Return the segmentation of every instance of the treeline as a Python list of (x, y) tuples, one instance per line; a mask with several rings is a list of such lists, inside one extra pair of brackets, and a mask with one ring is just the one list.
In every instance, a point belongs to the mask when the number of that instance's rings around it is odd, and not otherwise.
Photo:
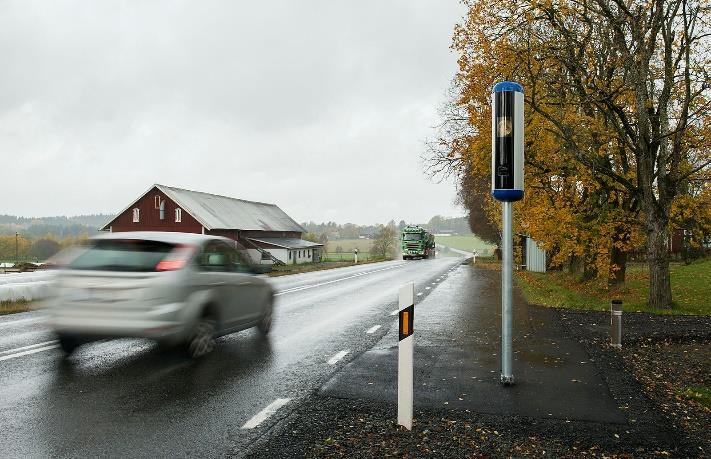
[(45, 235), (41, 237), (33, 238), (18, 234), (17, 236), (0, 236), (0, 262), (43, 262), (63, 249), (81, 243), (84, 239), (89, 238), (87, 234), (76, 236), (67, 236), (62, 238), (58, 238), (52, 235)]
[(439, 233), (443, 232), (461, 234), (466, 234), (471, 233), (468, 221), (466, 217), (445, 217), (437, 215), (425, 223), (413, 223), (402, 220), (398, 223), (393, 220), (385, 224), (363, 225), (359, 225), (351, 223), (339, 224), (334, 222), (320, 223), (310, 222), (302, 223), (302, 226), (311, 234), (316, 235), (317, 238), (325, 234), (326, 240), (358, 239), (362, 237), (373, 238), (381, 231), (383, 227), (389, 227), (394, 228), (399, 231), (409, 224), (418, 224), (423, 227), (434, 233)]
[(97, 234), (99, 227), (107, 222), (113, 216), (105, 214), (94, 214), (69, 217), (63, 216), (41, 217), (21, 217), (9, 215), (0, 215), (0, 235), (14, 236), (15, 233), (34, 239), (46, 235), (50, 235), (59, 239)]

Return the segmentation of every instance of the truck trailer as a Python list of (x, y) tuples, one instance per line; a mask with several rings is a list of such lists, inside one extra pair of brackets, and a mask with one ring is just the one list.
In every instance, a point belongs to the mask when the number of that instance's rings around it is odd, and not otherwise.
[(435, 258), (435, 240), (434, 235), (423, 228), (419, 226), (406, 226), (401, 233), (401, 244), (403, 259), (426, 258)]

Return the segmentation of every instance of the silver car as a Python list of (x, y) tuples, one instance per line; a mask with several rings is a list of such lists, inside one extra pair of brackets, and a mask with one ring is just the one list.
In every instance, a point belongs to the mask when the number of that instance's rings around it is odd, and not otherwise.
[(150, 338), (165, 346), (183, 346), (190, 356), (197, 357), (212, 351), (215, 337), (255, 327), (265, 336), (271, 329), (274, 292), (269, 283), (256, 275), (246, 250), (233, 240), (221, 237), (184, 233), (156, 232), (129, 232), (125, 233), (110, 233), (92, 238), (87, 246), (74, 250), (57, 273), (54, 294), (45, 303), (49, 324), (57, 334), (61, 348), (68, 354), (83, 343), (99, 339), (125, 337)]

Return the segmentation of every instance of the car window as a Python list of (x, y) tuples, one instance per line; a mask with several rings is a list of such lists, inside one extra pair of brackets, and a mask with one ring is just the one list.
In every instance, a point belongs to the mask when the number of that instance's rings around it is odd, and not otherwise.
[(202, 270), (216, 272), (228, 272), (232, 270), (232, 266), (230, 250), (229, 246), (219, 241), (209, 241), (204, 247), (198, 259), (198, 265)]
[(230, 248), (233, 253), (233, 271), (236, 272), (248, 273), (252, 272), (252, 268), (249, 256), (246, 250), (237, 250)]
[(251, 265), (247, 257), (246, 251), (240, 251), (236, 250), (228, 244), (222, 241), (211, 241), (206, 244), (199, 258), (199, 264), (200, 268), (207, 271), (220, 272), (236, 272), (247, 273), (251, 272)]
[(160, 263), (177, 247), (173, 244), (156, 241), (132, 239), (101, 239), (93, 241), (88, 247), (77, 252), (65, 267), (70, 269), (81, 270), (93, 270), (139, 272), (150, 272), (157, 271)]

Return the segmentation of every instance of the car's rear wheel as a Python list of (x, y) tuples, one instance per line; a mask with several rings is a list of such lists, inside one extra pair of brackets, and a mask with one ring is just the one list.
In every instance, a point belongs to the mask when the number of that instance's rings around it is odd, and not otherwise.
[(262, 316), (257, 326), (258, 330), (264, 335), (267, 335), (270, 331), (272, 326), (273, 318), (273, 308), (271, 304), (267, 308), (265, 312)]
[(185, 347), (188, 354), (191, 358), (199, 358), (213, 351), (215, 346), (215, 340), (216, 320), (212, 316), (208, 314), (199, 319), (188, 339)]
[(58, 339), (59, 345), (62, 350), (67, 356), (72, 354), (81, 343), (77, 338), (69, 336), (59, 336)]

